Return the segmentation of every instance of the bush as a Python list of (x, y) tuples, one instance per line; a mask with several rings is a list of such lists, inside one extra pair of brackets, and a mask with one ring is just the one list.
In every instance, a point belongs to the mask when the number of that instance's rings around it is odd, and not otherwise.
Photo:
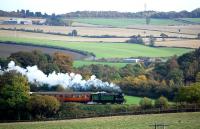
[(156, 106), (154, 107), (161, 108), (168, 108), (169, 106), (168, 99), (162, 96), (156, 100), (154, 105)]
[(131, 43), (141, 44), (144, 45), (144, 42), (141, 36), (139, 35), (137, 36), (132, 36), (131, 39), (126, 41), (126, 42)]
[(140, 103), (139, 103), (142, 109), (148, 109), (153, 107), (152, 102), (152, 100), (146, 97), (143, 97), (145, 98), (141, 99)]
[(30, 112), (32, 117), (35, 118), (39, 119), (47, 117), (51, 117), (56, 114), (60, 107), (60, 102), (54, 97), (50, 96), (46, 96), (34, 95), (36, 96), (32, 96), (27, 104), (27, 107), (29, 111)]

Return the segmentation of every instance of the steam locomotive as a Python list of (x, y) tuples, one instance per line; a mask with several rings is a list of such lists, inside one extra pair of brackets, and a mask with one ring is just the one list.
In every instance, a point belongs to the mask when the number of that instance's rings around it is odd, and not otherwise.
[(53, 96), (57, 98), (60, 102), (71, 102), (88, 103), (99, 103), (103, 104), (110, 103), (115, 104), (113, 103), (121, 104), (125, 101), (124, 99), (124, 95), (121, 93), (114, 93), (98, 92), (94, 93), (88, 92), (33, 92), (30, 94), (35, 95), (44, 95)]

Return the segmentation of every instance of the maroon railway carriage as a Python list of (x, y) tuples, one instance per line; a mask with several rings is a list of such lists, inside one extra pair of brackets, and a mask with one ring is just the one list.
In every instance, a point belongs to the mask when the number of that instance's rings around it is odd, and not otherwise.
[(60, 102), (74, 102), (87, 103), (91, 101), (91, 93), (89, 92), (32, 92), (33, 96), (34, 94), (41, 95), (47, 95), (56, 97)]

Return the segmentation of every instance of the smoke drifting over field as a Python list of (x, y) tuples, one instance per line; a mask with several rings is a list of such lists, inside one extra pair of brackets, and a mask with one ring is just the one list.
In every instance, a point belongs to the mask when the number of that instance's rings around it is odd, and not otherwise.
[(83, 80), (82, 76), (80, 74), (70, 73), (58, 73), (54, 72), (48, 75), (44, 74), (41, 70), (39, 70), (37, 66), (28, 66), (26, 69), (19, 66), (16, 66), (14, 61), (12, 61), (8, 64), (8, 68), (2, 72), (8, 71), (15, 70), (28, 78), (28, 81), (31, 83), (39, 84), (40, 85), (47, 84), (50, 86), (61, 85), (65, 88), (68, 88), (77, 91), (90, 91), (93, 89), (97, 89), (100, 91), (112, 91), (117, 92), (121, 91), (119, 87), (112, 83), (104, 82), (98, 79), (97, 79), (95, 75), (92, 75), (89, 80)]

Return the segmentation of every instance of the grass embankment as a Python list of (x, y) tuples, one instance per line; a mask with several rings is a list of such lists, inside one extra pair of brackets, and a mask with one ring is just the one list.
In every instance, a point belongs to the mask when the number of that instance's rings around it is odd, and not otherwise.
[[(74, 19), (74, 21), (82, 23), (84, 23), (96, 25), (101, 25), (117, 27), (124, 27), (132, 25), (146, 25), (146, 19), (142, 18), (137, 18), (133, 19), (123, 18), (125, 19), (121, 18), (118, 19), (116, 18), (111, 19), (107, 18), (109, 19), (101, 18), (82, 18), (78, 19)], [(178, 25), (183, 23), (176, 21), (169, 19), (151, 19), (150, 24), (153, 25)]]
[(78, 50), (91, 52), (95, 54), (97, 58), (117, 58), (136, 57), (167, 57), (175, 55), (181, 55), (184, 53), (186, 53), (192, 50), (193, 49), (177, 48), (170, 48), (164, 47), (160, 48), (154, 47), (150, 47), (142, 45), (135, 44), (121, 43), (103, 43), (95, 42), (91, 43), (85, 42), (73, 42), (55, 41), (51, 40), (33, 39), (25, 38), (5, 37), (0, 37), (0, 41), (12, 41), (18, 43), (30, 43), (35, 45), (39, 45), (54, 46), (66, 48), (76, 49)]
[(151, 129), (155, 127), (149, 126), (150, 125), (155, 124), (155, 122), (168, 124), (170, 125), (165, 128), (170, 129), (199, 129), (200, 125), (200, 112), (197, 112), (193, 113), (180, 113), (160, 114), (139, 115), (125, 116), (104, 117), (98, 118), (79, 119), (73, 120), (64, 120), (58, 121), (38, 122), (30, 122), (24, 123), (26, 122), (18, 123), (6, 123), (0, 124), (0, 129)]

